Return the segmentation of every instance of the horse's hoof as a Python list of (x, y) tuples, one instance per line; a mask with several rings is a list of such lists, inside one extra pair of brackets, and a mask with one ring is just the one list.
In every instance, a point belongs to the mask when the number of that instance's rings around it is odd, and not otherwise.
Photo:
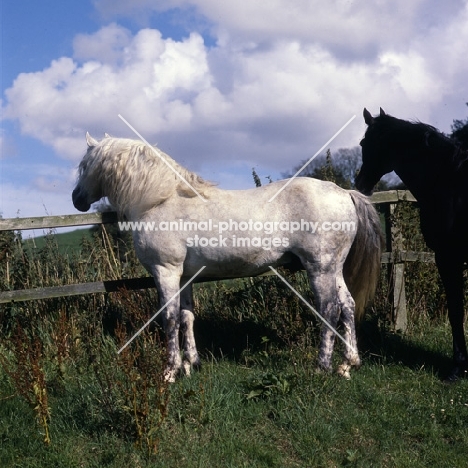
[(182, 363), (182, 367), (184, 375), (188, 377), (191, 375), (191, 364), (189, 362), (185, 361)]
[(318, 374), (330, 374), (332, 373), (332, 369), (329, 367), (326, 368), (319, 365), (315, 369), (315, 373)]
[(355, 369), (359, 369), (360, 368), (362, 364), (359, 355), (356, 356), (348, 360), (349, 365)]
[(342, 364), (338, 366), (337, 370), (337, 374), (341, 375), (343, 377), (347, 380), (351, 380), (350, 369), (351, 369), (351, 365), (347, 364)]
[(192, 371), (196, 371), (195, 372), (200, 370), (202, 366), (201, 360), (198, 358), (193, 362), (188, 361), (190, 360), (184, 360), (182, 364), (182, 369), (183, 375), (188, 376), (192, 375)]
[(169, 383), (175, 383), (177, 375), (178, 375), (178, 370), (173, 369), (171, 368), (167, 368), (164, 373), (164, 381), (168, 382)]
[(455, 383), (460, 380), (468, 377), (468, 370), (464, 365), (463, 367), (459, 366), (454, 366), (449, 375), (442, 381), (447, 384), (451, 384)]
[(200, 358), (198, 357), (194, 360), (190, 361), (191, 368), (198, 371), (201, 370), (202, 366), (202, 362)]

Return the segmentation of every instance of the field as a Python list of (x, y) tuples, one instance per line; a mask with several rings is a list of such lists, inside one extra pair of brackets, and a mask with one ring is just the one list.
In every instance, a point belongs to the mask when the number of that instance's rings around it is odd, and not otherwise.
[[(119, 346), (155, 309), (155, 291), (125, 292), (12, 304), (1, 307), (0, 370), (0, 467), (318, 467), (463, 467), (468, 459), (468, 380), (448, 386), (441, 381), (451, 362), (451, 337), (445, 314), (443, 294), (433, 265), (415, 264), (407, 267), (407, 290), (411, 325), (405, 336), (393, 332), (389, 323), (388, 284), (385, 270), (375, 302), (359, 328), (359, 346), (364, 365), (348, 381), (336, 375), (315, 372), (319, 324), (288, 289), (275, 277), (203, 284), (196, 287), (196, 338), (203, 356), (203, 369), (168, 386), (163, 380), (164, 336), (156, 324), (142, 334), (127, 351), (117, 356)], [(112, 232), (98, 231), (80, 241), (72, 240), (79, 248), (72, 252), (61, 247), (61, 236), (47, 236), (42, 244), (32, 249), (15, 236), (3, 240), (10, 250), (0, 262), (1, 288), (8, 289), (141, 275), (138, 263), (126, 246), (127, 239), (116, 239)], [(299, 273), (287, 279), (312, 301), (305, 278)]]

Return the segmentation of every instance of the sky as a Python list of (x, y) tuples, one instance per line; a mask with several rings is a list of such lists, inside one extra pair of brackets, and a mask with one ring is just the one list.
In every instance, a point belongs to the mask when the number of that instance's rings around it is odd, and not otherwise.
[(86, 150), (85, 132), (100, 140), (106, 132), (115, 137), (138, 138), (119, 116), (124, 117), (144, 138), (193, 171), (227, 189), (253, 188), (252, 167), (263, 181), (280, 179), (312, 155), (355, 115), (354, 119), (330, 144), (331, 150), (356, 147), (366, 130), (361, 111), (366, 107), (375, 115), (381, 107), (395, 117), (421, 120), (449, 133), (453, 120), (468, 118), (468, 0), (377, 0), (370, 2), (351, 0), (70, 0), (5, 0), (0, 3), (1, 48), (0, 215), (5, 218), (78, 213), (71, 202), (77, 167)]

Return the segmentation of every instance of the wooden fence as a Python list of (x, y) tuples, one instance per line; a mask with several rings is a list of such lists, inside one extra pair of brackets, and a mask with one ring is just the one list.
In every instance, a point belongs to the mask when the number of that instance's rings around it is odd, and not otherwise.
[[(382, 255), (382, 263), (387, 265), (391, 289), (391, 293), (393, 304), (393, 320), (396, 330), (405, 331), (407, 327), (407, 321), (406, 298), (404, 280), (404, 267), (406, 262), (416, 261), (433, 262), (434, 258), (432, 253), (404, 251), (402, 247), (402, 239), (398, 232), (396, 227), (391, 224), (391, 215), (395, 208), (396, 204), (404, 200), (412, 202), (417, 201), (409, 191), (399, 190), (390, 191), (374, 193), (371, 198), (372, 202), (383, 206), (387, 244), (386, 250)], [(130, 290), (154, 288), (153, 278), (149, 277), (103, 281), (59, 286), (20, 290), (0, 291), (0, 304), (5, 303), (94, 293), (115, 292), (122, 288)], [(73, 215), (21, 218), (0, 219), (0, 231), (9, 231), (56, 228), (117, 223), (117, 213), (107, 212)], [(207, 278), (201, 281), (211, 281)]]

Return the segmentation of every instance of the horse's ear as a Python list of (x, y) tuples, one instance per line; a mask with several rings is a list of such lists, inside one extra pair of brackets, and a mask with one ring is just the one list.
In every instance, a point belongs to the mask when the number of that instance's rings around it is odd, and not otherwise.
[(98, 145), (98, 141), (96, 140), (87, 132), (86, 135), (86, 139), (88, 147), (93, 147)]
[(110, 135), (108, 133), (104, 133), (105, 138), (110, 138)]
[(385, 111), (380, 107), (380, 115), (381, 117), (386, 115)]
[(363, 113), (363, 114), (365, 122), (367, 125), (371, 125), (374, 123), (374, 119), (370, 113), (365, 107)]
[(429, 131), (426, 131), (424, 135), (425, 139), (425, 145), (426, 147), (430, 147), (431, 146), (430, 139), (433, 134), (433, 132)]

